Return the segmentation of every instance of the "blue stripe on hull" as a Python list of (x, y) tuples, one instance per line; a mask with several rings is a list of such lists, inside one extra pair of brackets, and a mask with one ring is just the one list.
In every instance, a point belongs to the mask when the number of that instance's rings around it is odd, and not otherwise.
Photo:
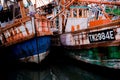
[(22, 58), (27, 57), (38, 54), (45, 52), (47, 52), (49, 50), (50, 46), (50, 38), (51, 40), (50, 36), (42, 36), (40, 37), (31, 39), (21, 43), (10, 46), (9, 47), (10, 53), (9, 51), (10, 54), (9, 55), (14, 58), (17, 59), (18, 59)]

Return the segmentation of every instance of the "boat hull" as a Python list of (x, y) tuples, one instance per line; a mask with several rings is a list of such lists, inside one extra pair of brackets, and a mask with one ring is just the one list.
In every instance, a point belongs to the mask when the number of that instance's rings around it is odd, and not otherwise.
[[(71, 62), (82, 69), (86, 70), (93, 73), (105, 76), (109, 76), (108, 77), (110, 76), (114, 78), (118, 79), (120, 73), (120, 69), (107, 67), (103, 65), (100, 65), (88, 62), (85, 60), (83, 60), (79, 58), (81, 56), (76, 55), (72, 56), (74, 55), (70, 55), (71, 51), (67, 51), (67, 53), (65, 54), (68, 58), (69, 55), (69, 58), (73, 61)], [(66, 52), (66, 49), (65, 50)], [(75, 53), (75, 52), (74, 51), (74, 53)]]
[(120, 70), (120, 50), (119, 52), (120, 46), (110, 46), (108, 47), (100, 47), (88, 49), (74, 49), (65, 47), (65, 53), (66, 55), (71, 57), (81, 62), (82, 62), (94, 65), (108, 68), (113, 69), (119, 70), (118, 69)]
[(17, 60), (23, 62), (32, 62), (39, 63), (48, 55), (50, 47), (51, 42), (49, 41), (51, 40), (50, 36), (42, 36), (38, 37), (35, 37), (33, 38), (20, 43), (19, 43), (13, 45), (2, 48), (3, 53), (6, 57), (6, 60), (10, 61), (10, 60), (14, 61), (12, 60)]
[[(112, 21), (114, 22), (104, 25), (99, 26), (101, 27), (90, 28), (72, 32), (67, 32), (63, 34), (60, 35), (60, 41), (62, 46), (68, 51), (67, 54), (68, 55), (69, 55), (74, 58), (81, 61), (96, 65), (105, 67), (115, 69), (120, 69), (120, 34), (119, 34), (120, 32), (119, 23), (116, 23), (120, 21), (118, 20), (116, 21)], [(96, 29), (97, 28), (99, 29)]]

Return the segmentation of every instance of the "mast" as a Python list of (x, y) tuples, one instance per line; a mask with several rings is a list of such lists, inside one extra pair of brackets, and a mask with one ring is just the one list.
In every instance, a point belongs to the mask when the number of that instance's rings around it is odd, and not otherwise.
[(24, 3), (23, 5), (23, 0), (18, 0), (18, 2), (20, 6), (20, 10), (22, 18), (26, 17), (27, 16), (25, 12)]

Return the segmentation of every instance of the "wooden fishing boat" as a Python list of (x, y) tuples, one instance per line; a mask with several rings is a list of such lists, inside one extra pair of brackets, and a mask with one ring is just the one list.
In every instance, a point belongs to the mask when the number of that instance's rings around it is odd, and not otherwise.
[[(120, 69), (120, 28), (120, 15), (112, 15), (115, 13), (109, 14), (108, 15), (105, 11), (107, 5), (107, 7), (111, 7), (113, 8), (113, 5), (117, 5), (116, 6), (120, 5), (120, 2), (118, 1), (112, 1), (110, 4), (110, 2), (106, 0), (102, 1), (98, 0), (62, 0), (61, 4), (63, 8), (62, 9), (53, 19), (53, 21), (59, 18), (60, 30), (61, 31), (59, 34), (60, 38), (59, 39), (62, 47), (64, 47), (67, 55), (69, 55), (74, 58), (78, 60), (92, 64), (93, 64), (110, 68), (119, 69)], [(55, 38), (54, 40), (56, 40)], [(116, 3), (118, 4), (115, 4)], [(115, 18), (116, 17), (118, 18)]]
[[(17, 60), (21, 62), (30, 62), (39, 63), (48, 55), (51, 43), (51, 39), (50, 35), (52, 35), (52, 33), (50, 29), (50, 23), (44, 14), (40, 14), (34, 10), (31, 9), (35, 7), (32, 5), (30, 5), (31, 8), (29, 9), (24, 7), (23, 1), (22, 0), (18, 0), (18, 2), (14, 2), (12, 3), (17, 3), (19, 5), (20, 13), (20, 17), (16, 19), (16, 17), (13, 22), (6, 25), (3, 27), (1, 24), (0, 33), (0, 50), (1, 56), (2, 54), (5, 59), (4, 60), (8, 61), (8, 62)], [(15, 14), (16, 13), (12, 14), (15, 15)], [(1, 15), (0, 15), (1, 17), (3, 16)], [(31, 0), (27, 0), (29, 1)]]

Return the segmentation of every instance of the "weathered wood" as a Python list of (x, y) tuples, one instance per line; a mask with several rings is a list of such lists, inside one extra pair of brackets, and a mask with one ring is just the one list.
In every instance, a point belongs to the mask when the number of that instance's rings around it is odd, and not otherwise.
[(19, 27), (21, 24), (26, 22), (30, 20), (30, 17), (25, 17), (14, 21), (14, 23), (13, 24), (9, 24), (3, 28), (1, 28), (0, 34), (5, 31), (11, 28), (15, 27)]
[(2, 45), (5, 47), (19, 43), (26, 41), (35, 37), (35, 34), (31, 34), (33, 35), (29, 35), (18, 40), (14, 40), (11, 42), (7, 42), (4, 44)]
[[(1, 46), (5, 47), (19, 43), (29, 40), (35, 37), (36, 35), (35, 34), (31, 34), (31, 35), (26, 36), (18, 40), (14, 40), (10, 42), (7, 42), (2, 45)], [(45, 36), (49, 36), (53, 34), (51, 32), (48, 33), (50, 34), (48, 34), (44, 32), (42, 33), (37, 35), (37, 37)]]

